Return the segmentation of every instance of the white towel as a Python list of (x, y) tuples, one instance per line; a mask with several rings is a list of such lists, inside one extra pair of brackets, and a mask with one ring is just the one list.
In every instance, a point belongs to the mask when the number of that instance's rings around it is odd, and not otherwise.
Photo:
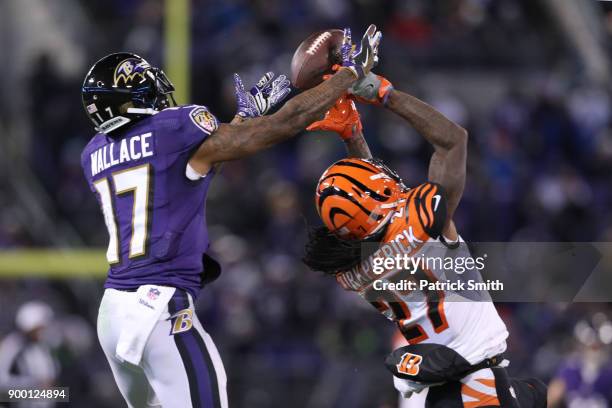
[(135, 365), (139, 365), (145, 346), (152, 331), (163, 312), (167, 310), (167, 304), (172, 297), (176, 289), (172, 287), (167, 287), (155, 285), (144, 285), (139, 287), (134, 298), (134, 303), (129, 307), (124, 325), (121, 330), (116, 349), (116, 356), (121, 362), (126, 361)]

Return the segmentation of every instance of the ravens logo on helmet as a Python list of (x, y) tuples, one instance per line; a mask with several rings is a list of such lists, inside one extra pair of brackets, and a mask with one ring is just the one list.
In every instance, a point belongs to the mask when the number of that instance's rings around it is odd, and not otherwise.
[(108, 55), (96, 62), (86, 75), (82, 88), (82, 100), (86, 113), (98, 131), (109, 134), (119, 128), (149, 116), (172, 105), (176, 105), (172, 95), (174, 87), (161, 69), (152, 66), (141, 57), (132, 53), (122, 52)]

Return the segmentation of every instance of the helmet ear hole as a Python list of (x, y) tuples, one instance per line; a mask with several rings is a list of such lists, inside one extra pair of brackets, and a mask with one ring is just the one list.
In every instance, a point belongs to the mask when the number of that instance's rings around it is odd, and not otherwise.
[(384, 194), (388, 196), (390, 196), (392, 192), (390, 188), (388, 187), (387, 186), (384, 190)]
[(126, 114), (129, 108), (133, 108), (134, 106), (133, 102), (127, 102), (119, 106), (119, 110), (120, 114)]

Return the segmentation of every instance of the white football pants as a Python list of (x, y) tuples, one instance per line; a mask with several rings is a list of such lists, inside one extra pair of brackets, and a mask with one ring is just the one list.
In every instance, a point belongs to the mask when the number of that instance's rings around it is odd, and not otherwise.
[(136, 303), (136, 292), (121, 291), (113, 289), (106, 289), (100, 306), (97, 327), (99, 340), (109, 363), (119, 390), (130, 408), (156, 407), (171, 408), (227, 408), (226, 375), (223, 364), (216, 346), (197, 318), (191, 296), (184, 291), (177, 289), (155, 326), (145, 346), (141, 361), (138, 366), (125, 362), (121, 362), (116, 356), (117, 343), (123, 326), (126, 322), (126, 311)]

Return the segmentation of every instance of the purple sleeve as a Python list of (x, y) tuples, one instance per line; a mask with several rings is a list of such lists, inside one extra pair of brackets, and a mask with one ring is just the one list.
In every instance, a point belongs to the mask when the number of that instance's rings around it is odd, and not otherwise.
[(95, 193), (96, 191), (91, 182), (91, 160), (89, 152), (86, 146), (81, 155), (81, 164), (85, 180), (90, 190)]
[(164, 138), (163, 143), (165, 144), (167, 153), (174, 152), (180, 153), (192, 150), (196, 148), (210, 135), (218, 128), (218, 120), (205, 106), (189, 105), (174, 109), (168, 109), (159, 114), (158, 127), (164, 127), (172, 133), (169, 138)]

